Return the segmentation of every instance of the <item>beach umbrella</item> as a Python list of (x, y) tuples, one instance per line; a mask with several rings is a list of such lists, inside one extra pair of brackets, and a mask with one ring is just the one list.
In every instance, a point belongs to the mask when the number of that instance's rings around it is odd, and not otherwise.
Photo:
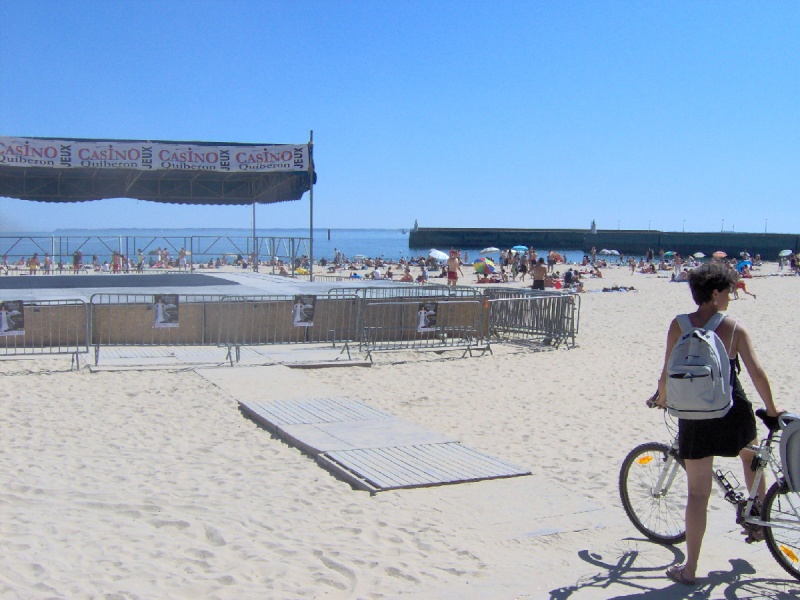
[(778, 256), (781, 257), (785, 257), (789, 256), (793, 254), (793, 251), (788, 249), (787, 249), (779, 252)]
[(493, 247), (488, 247), (483, 249), (478, 253), (481, 254), (488, 254), (500, 252), (499, 248)]
[(751, 268), (752, 264), (752, 260), (743, 260), (738, 262), (736, 266), (737, 270), (741, 272), (742, 268), (746, 266)]
[(448, 260), (449, 256), (447, 253), (440, 251), (436, 249), (431, 249), (428, 254), (428, 256), (440, 261)]
[(367, 256), (361, 254), (357, 254), (352, 257), (354, 259), (360, 260), (364, 260), (368, 258)]
[(621, 255), (619, 254), (621, 253), (617, 250), (614, 249), (610, 250), (609, 251), (610, 255), (617, 256)]
[(745, 251), (741, 252), (740, 253), (740, 257), (741, 257), (745, 259), (749, 259), (750, 257), (749, 253)]
[(476, 273), (484, 274), (489, 273), (495, 272), (495, 265), (490, 259), (483, 258), (476, 260), (473, 264)]
[(673, 251), (668, 251), (664, 253), (664, 255), (665, 257), (670, 256), (674, 256), (675, 254), (675, 252)]
[(695, 258), (704, 258), (705, 256), (705, 254), (701, 252), (697, 252), (693, 254), (694, 259)]
[(723, 251), (716, 251), (711, 255), (715, 258), (726, 258), (727, 256), (727, 254)]
[(527, 252), (528, 250), (528, 246), (518, 245), (511, 248), (514, 250), (518, 252)]
[(603, 255), (611, 255), (612, 253), (612, 251), (608, 249), (602, 249), (596, 254)]

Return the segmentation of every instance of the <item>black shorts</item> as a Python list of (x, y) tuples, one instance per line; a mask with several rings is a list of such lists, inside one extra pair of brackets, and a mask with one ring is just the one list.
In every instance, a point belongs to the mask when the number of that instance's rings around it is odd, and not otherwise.
[(679, 419), (679, 457), (686, 459), (697, 459), (714, 456), (734, 457), (757, 436), (756, 424), (752, 406), (737, 379), (734, 383), (733, 405), (726, 415), (720, 418), (703, 420), (689, 420)]
[(545, 288), (545, 281), (543, 280), (535, 280), (532, 285), (532, 289), (537, 290), (544, 290)]

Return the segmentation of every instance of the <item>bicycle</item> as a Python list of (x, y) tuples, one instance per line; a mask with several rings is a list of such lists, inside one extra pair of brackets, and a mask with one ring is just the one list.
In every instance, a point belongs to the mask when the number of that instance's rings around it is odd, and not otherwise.
[[(800, 493), (790, 490), (783, 473), (780, 455), (776, 450), (781, 431), (792, 421), (800, 419), (797, 415), (783, 414), (778, 417), (768, 417), (764, 409), (758, 409), (756, 414), (768, 428), (769, 433), (758, 445), (749, 447), (755, 454), (750, 468), (755, 471), (755, 479), (747, 495), (737, 490), (739, 483), (731, 471), (713, 470), (713, 480), (723, 493), (724, 499), (736, 507), (736, 523), (742, 525), (747, 535), (745, 541), (749, 543), (765, 540), (772, 555), (782, 568), (795, 578), (800, 580)], [(685, 540), (684, 514), (687, 495), (687, 484), (684, 464), (678, 455), (677, 424), (665, 411), (665, 423), (673, 438), (672, 443), (646, 442), (631, 450), (622, 463), (619, 476), (619, 491), (624, 510), (634, 526), (649, 539), (659, 543), (673, 545)], [(757, 498), (758, 487), (768, 468), (776, 481), (769, 487), (762, 506)], [(655, 406), (655, 395), (646, 402), (651, 407)]]

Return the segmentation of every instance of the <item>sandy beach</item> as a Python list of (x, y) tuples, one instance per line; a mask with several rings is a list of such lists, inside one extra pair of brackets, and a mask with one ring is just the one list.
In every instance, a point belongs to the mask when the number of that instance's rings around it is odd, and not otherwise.
[[(0, 408), (0, 599), (72, 598), (377, 599), (403, 598), (462, 599), (685, 598), (690, 590), (663, 577), (666, 567), (683, 557), (683, 545), (664, 547), (645, 540), (629, 522), (620, 505), (617, 484), (619, 465), (629, 450), (645, 441), (669, 441), (661, 412), (644, 408), (661, 370), (667, 328), (674, 314), (694, 309), (688, 286), (657, 275), (631, 274), (627, 266), (604, 269), (604, 279), (587, 279), (576, 348), (543, 351), (512, 344), (494, 344), (492, 355), (461, 359), (459, 354), (388, 353), (377, 356), (373, 368), (295, 370), (282, 366), (70, 371), (69, 357), (39, 357), (0, 361), (4, 392)], [(532, 470), (532, 476), (371, 494), (353, 489), (306, 456), (242, 416), (236, 401), (285, 399), (320, 393), (349, 397), (453, 437), (474, 448)], [(731, 301), (728, 313), (746, 323), (779, 405), (800, 412), (796, 364), (800, 327), (792, 315), (800, 285), (800, 277), (779, 276), (777, 264), (767, 263), (746, 284), (750, 295)], [(729, 506), (715, 492), (700, 566), (697, 598), (785, 598), (800, 595), (800, 582), (790, 579), (773, 560), (765, 544), (745, 545)], [(718, 459), (716, 465), (742, 476), (738, 460)], [(756, 407), (761, 403), (746, 375), (743, 386)], [(613, 285), (637, 288), (628, 292), (602, 292)]]

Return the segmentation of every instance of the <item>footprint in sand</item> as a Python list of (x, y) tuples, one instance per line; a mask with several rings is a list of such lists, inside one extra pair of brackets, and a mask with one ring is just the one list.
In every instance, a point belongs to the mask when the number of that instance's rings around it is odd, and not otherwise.
[(338, 589), (355, 589), (358, 580), (355, 571), (325, 555), (319, 551), (314, 551), (314, 555), (322, 562), (325, 567), (337, 573), (347, 580), (348, 587), (334, 580), (327, 577), (320, 577), (318, 580)]
[(158, 520), (154, 519), (149, 521), (151, 525), (157, 528), (168, 527), (174, 527), (180, 530), (184, 530), (190, 527), (190, 525), (188, 522), (180, 520)]
[(407, 574), (403, 572), (399, 569), (395, 567), (386, 567), (385, 572), (390, 576), (406, 580), (415, 583), (419, 583), (419, 579), (411, 575)]
[(226, 542), (220, 533), (214, 528), (209, 526), (205, 526), (206, 540), (207, 538), (208, 542), (215, 546), (222, 546), (226, 545)]

